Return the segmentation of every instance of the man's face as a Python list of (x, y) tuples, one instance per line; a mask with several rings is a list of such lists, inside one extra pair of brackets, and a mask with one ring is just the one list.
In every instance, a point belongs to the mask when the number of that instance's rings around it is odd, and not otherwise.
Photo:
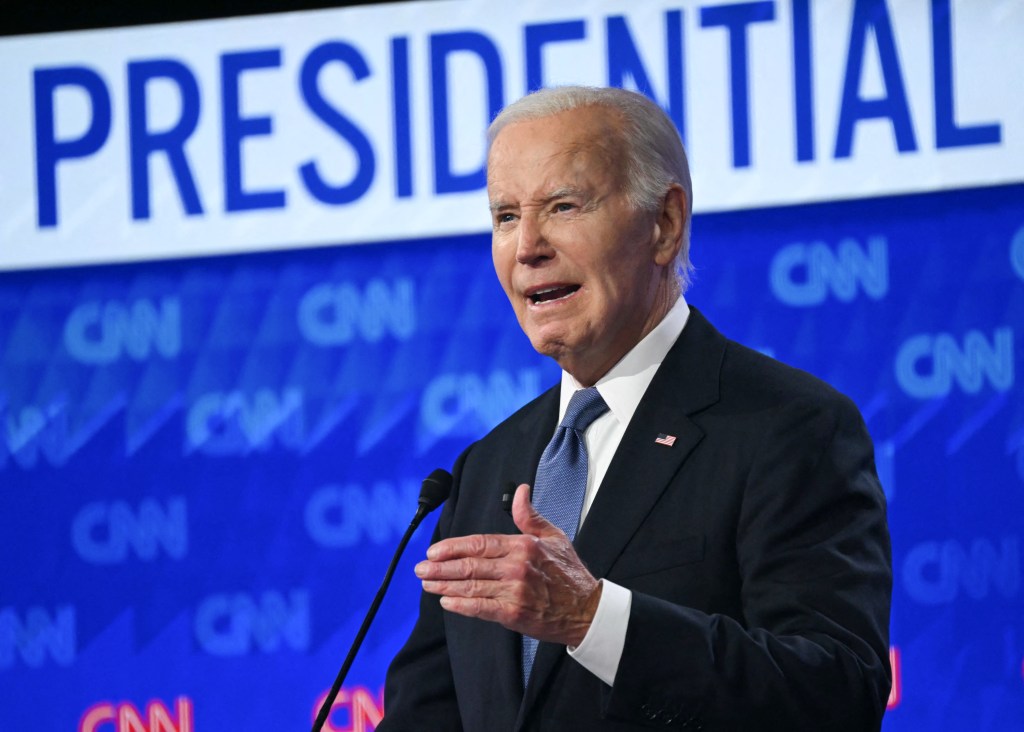
[(658, 213), (635, 212), (626, 195), (625, 163), (616, 113), (601, 107), (587, 107), (544, 118), (513, 123), (502, 130), (492, 144), (488, 162), (488, 187), (493, 223), (492, 254), (495, 270), (522, 328), (537, 351), (551, 357), (585, 386), (593, 384), (653, 328), (676, 299), (671, 268), (677, 246), (664, 242)]

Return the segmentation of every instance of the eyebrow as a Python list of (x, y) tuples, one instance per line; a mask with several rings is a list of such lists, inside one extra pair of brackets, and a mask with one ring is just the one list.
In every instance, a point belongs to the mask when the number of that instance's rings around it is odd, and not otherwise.
[[(568, 185), (557, 188), (549, 192), (542, 197), (535, 200), (541, 205), (549, 203), (557, 199), (572, 196), (585, 195), (585, 190), (577, 186)], [(494, 212), (511, 208), (517, 208), (516, 204), (504, 201), (499, 199), (489, 202), (489, 209)]]

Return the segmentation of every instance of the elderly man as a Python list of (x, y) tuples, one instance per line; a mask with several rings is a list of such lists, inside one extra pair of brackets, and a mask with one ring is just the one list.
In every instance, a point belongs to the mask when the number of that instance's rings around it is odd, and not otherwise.
[[(562, 367), (562, 382), (520, 410), (459, 456), (454, 485), (426, 559), (415, 567), (424, 588), (417, 625), (387, 674), (383, 731), (628, 730), (655, 727), (715, 730), (878, 730), (890, 687), (887, 631), (892, 575), (884, 500), (874, 468), (871, 442), (855, 405), (822, 382), (723, 338), (683, 297), (689, 269), (690, 180), (683, 146), (667, 115), (641, 95), (620, 90), (573, 87), (539, 91), (507, 107), (491, 125), (488, 170), (495, 271), (532, 346)], [(510, 513), (501, 499), (517, 483)]]

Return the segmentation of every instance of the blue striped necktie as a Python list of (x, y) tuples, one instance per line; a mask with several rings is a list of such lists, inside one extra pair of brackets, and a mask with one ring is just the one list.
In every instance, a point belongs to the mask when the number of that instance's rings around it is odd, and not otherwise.
[[(571, 398), (562, 422), (541, 456), (533, 489), (533, 505), (540, 514), (564, 532), (570, 541), (574, 540), (579, 524), (588, 475), (588, 455), (583, 435), (592, 422), (609, 409), (595, 387), (575, 391)], [(528, 681), (539, 642), (525, 634), (522, 638), (522, 661), (524, 688)]]

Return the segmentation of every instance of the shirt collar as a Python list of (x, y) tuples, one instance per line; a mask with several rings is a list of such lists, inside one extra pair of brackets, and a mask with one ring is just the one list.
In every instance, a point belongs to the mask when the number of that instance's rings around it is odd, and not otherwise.
[[(622, 425), (628, 424), (655, 374), (670, 349), (682, 332), (688, 319), (690, 310), (684, 298), (681, 294), (670, 310), (654, 329), (636, 345), (609, 371), (595, 385), (611, 412)], [(583, 387), (568, 373), (563, 370), (560, 391), (559, 424), (564, 415), (573, 392)]]

